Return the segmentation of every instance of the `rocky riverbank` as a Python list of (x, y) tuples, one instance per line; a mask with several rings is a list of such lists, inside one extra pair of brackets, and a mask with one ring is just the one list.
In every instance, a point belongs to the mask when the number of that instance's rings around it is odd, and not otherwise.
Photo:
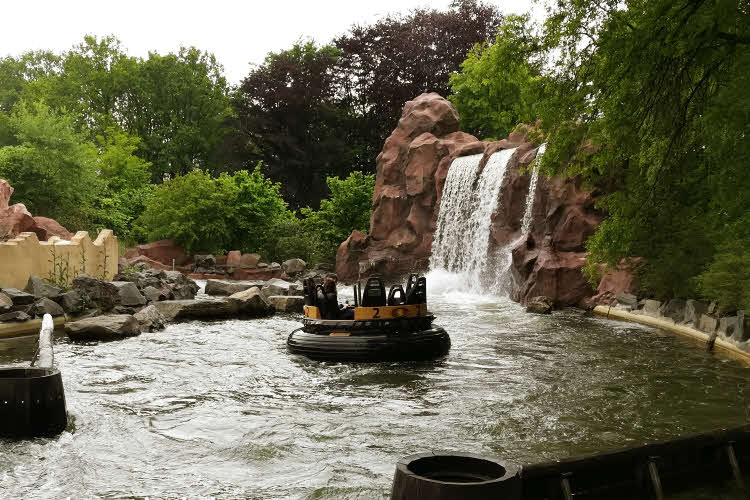
[(24, 290), (9, 288), (0, 289), (0, 326), (5, 325), (16, 334), (22, 331), (22, 325), (29, 325), (29, 333), (33, 333), (37, 327), (33, 320), (47, 314), (64, 321), (66, 332), (72, 340), (113, 340), (164, 329), (166, 323), (200, 319), (253, 318), (267, 316), (276, 312), (301, 313), (304, 302), (301, 282), (291, 282), (279, 279), (243, 281), (208, 280), (204, 294), (198, 295), (200, 288), (196, 282), (178, 271), (144, 269), (137, 271), (118, 274), (113, 282), (86, 275), (77, 276), (68, 290), (35, 276), (30, 278)]
[(182, 272), (192, 279), (258, 280), (263, 281), (275, 278), (292, 280), (307, 272), (318, 272), (317, 274), (333, 271), (333, 265), (320, 264), (309, 270), (306, 262), (298, 258), (289, 259), (282, 262), (265, 262), (260, 254), (254, 253), (243, 253), (238, 250), (229, 251), (224, 255), (203, 254), (187, 255), (183, 248), (172, 240), (167, 239), (153, 242), (128, 249), (119, 264), (121, 269), (146, 267), (158, 270), (174, 270)]

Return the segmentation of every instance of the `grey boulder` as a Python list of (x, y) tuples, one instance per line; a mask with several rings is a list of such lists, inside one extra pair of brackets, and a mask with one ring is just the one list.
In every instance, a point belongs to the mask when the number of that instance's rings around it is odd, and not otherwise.
[(637, 308), (638, 304), (638, 300), (636, 296), (629, 293), (621, 292), (616, 294), (616, 298), (619, 304), (622, 304), (628, 306), (632, 309)]
[(539, 314), (551, 314), (553, 307), (553, 301), (549, 297), (543, 296), (539, 296), (531, 299), (526, 303), (526, 312), (530, 313)]
[(744, 330), (744, 311), (738, 311), (737, 315), (720, 318), (719, 323), (718, 330), (721, 335), (729, 339), (730, 338), (738, 342), (743, 342), (748, 339), (748, 336)]
[(234, 281), (210, 279), (206, 281), (205, 293), (212, 296), (228, 296), (250, 289), (250, 288), (263, 286), (264, 281)]
[(247, 290), (236, 293), (230, 296), (228, 300), (236, 305), (238, 311), (241, 315), (257, 317), (264, 316), (272, 314), (274, 310), (272, 305), (265, 298), (258, 287), (254, 287)]
[(665, 317), (670, 319), (676, 323), (682, 322), (685, 316), (685, 311), (686, 303), (684, 299), (671, 299), (662, 305), (659, 311), (661, 315)]
[(60, 297), (59, 302), (65, 312), (71, 314), (76, 314), (82, 312), (85, 308), (85, 303), (79, 292), (75, 290), (72, 290), (65, 293)]
[(27, 313), (20, 311), (11, 312), (0, 314), (0, 322), (22, 322), (30, 320), (32, 318)]
[(93, 317), (80, 320), (73, 322), (66, 323), (65, 329), (69, 337), (75, 341), (98, 340), (115, 340), (127, 337), (139, 335), (141, 331), (139, 323), (133, 315), (126, 315), (106, 315)]
[(171, 286), (173, 297), (178, 300), (189, 299), (193, 299), (199, 290), (199, 287), (196, 282), (186, 277), (185, 275), (178, 271), (163, 271), (167, 282)]
[(51, 284), (42, 278), (35, 276), (30, 276), (28, 280), (27, 285), (24, 291), (37, 297), (45, 297), (54, 300), (58, 300), (60, 296), (64, 293), (63, 289), (57, 286)]
[(150, 286), (146, 286), (142, 291), (143, 294), (148, 302), (157, 302), (167, 300), (172, 296), (171, 290), (165, 287), (165, 288)]
[(196, 319), (220, 319), (233, 318), (239, 316), (238, 304), (226, 298), (215, 300), (176, 300), (159, 302), (152, 304), (164, 317), (168, 321), (182, 321)]
[(200, 254), (194, 256), (194, 262), (196, 268), (212, 268), (216, 266), (216, 259), (214, 255), (208, 254)]
[(117, 301), (119, 305), (128, 306), (138, 306), (146, 304), (146, 299), (141, 293), (135, 283), (126, 281), (114, 281), (110, 283), (118, 289), (118, 297)]
[(10, 298), (14, 306), (30, 305), (34, 303), (35, 299), (34, 295), (24, 292), (15, 288), (3, 288), (2, 292)]
[(306, 263), (303, 259), (296, 258), (286, 260), (282, 264), (282, 268), (284, 272), (289, 275), (295, 275), (301, 273), (306, 269)]
[(165, 328), (165, 318), (154, 305), (149, 305), (134, 315), (140, 326), (141, 332), (152, 332), (162, 330)]
[(66, 313), (61, 306), (49, 298), (43, 297), (36, 301), (29, 310), (29, 314), (35, 317), (42, 317), (46, 314), (49, 314), (54, 317), (58, 316), (62, 316)]
[(715, 318), (706, 314), (702, 314), (699, 323), (698, 328), (702, 331), (708, 333), (712, 333), (716, 331), (718, 324), (718, 320)]
[(0, 292), (0, 313), (3, 313), (9, 311), (13, 306), (13, 302), (12, 300), (7, 294)]
[(660, 315), (661, 302), (649, 299), (645, 301), (643, 308), (643, 314), (656, 318), (658, 318)]
[(115, 285), (109, 282), (84, 274), (74, 278), (73, 283), (73, 290), (77, 291), (84, 299), (88, 304), (100, 309), (102, 311), (111, 311), (119, 302), (119, 288)]
[(685, 306), (685, 311), (683, 321), (684, 323), (688, 324), (694, 328), (699, 328), (701, 316), (706, 313), (708, 309), (708, 304), (691, 299), (686, 301)]
[(296, 313), (302, 313), (304, 309), (304, 296), (271, 296), (267, 299), (277, 312)]
[(265, 284), (261, 289), (261, 294), (266, 298), (272, 296), (289, 295), (289, 292), (291, 283), (284, 280), (277, 278), (273, 278), (275, 279), (268, 280)]

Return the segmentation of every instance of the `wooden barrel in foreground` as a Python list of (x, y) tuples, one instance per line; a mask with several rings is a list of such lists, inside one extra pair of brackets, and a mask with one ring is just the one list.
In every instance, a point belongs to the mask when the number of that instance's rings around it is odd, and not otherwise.
[(0, 368), (0, 436), (4, 437), (21, 438), (56, 435), (63, 431), (67, 424), (66, 406), (62, 380), (59, 370), (52, 368), (21, 368)]
[(468, 453), (440, 452), (430, 452), (408, 456), (398, 462), (391, 492), (391, 500), (517, 500), (521, 498), (521, 489), (520, 468), (516, 465), (490, 458)]

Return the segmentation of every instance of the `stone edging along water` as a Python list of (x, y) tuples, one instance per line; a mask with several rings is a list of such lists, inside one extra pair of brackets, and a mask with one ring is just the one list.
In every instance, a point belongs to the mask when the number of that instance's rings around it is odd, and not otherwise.
[[(14, 338), (38, 333), (42, 325), (42, 319), (40, 318), (21, 322), (14, 322), (0, 323), (0, 339)], [(65, 323), (65, 316), (58, 316), (53, 319), (55, 328), (62, 327)]]
[[(600, 305), (593, 309), (594, 314), (610, 319), (624, 320), (655, 327), (670, 331), (697, 341), (703, 346), (707, 345), (711, 337), (708, 334), (684, 325), (680, 325), (662, 318), (657, 318), (639, 314), (635, 314), (622, 310)], [(714, 344), (714, 348), (719, 353), (730, 358), (739, 360), (750, 366), (750, 353), (743, 351), (732, 343), (717, 337)]]

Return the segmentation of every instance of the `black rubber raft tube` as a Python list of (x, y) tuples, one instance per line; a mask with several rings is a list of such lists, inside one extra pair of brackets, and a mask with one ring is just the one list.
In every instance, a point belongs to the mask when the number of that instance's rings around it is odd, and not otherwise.
[(22, 368), (0, 368), (0, 437), (27, 438), (41, 436), (53, 436), (63, 431), (67, 423), (66, 405), (62, 379), (59, 370), (52, 368)]
[(443, 328), (436, 327), (427, 330), (398, 333), (375, 330), (360, 334), (351, 334), (344, 336), (332, 335), (328, 333), (312, 333), (298, 330), (289, 335), (287, 342), (290, 352), (303, 355), (315, 360), (376, 362), (383, 361), (414, 361), (434, 359), (446, 355), (451, 345), (449, 336)]
[(439, 452), (410, 455), (397, 463), (390, 500), (520, 500), (522, 486), (519, 466), (498, 460), (469, 453)]
[(62, 379), (60, 371), (54, 367), (53, 338), (54, 324), (51, 315), (45, 313), (39, 337), (37, 354), (29, 367), (0, 368), (0, 436), (21, 439), (42, 436), (53, 436), (63, 431), (67, 424), (66, 404)]

